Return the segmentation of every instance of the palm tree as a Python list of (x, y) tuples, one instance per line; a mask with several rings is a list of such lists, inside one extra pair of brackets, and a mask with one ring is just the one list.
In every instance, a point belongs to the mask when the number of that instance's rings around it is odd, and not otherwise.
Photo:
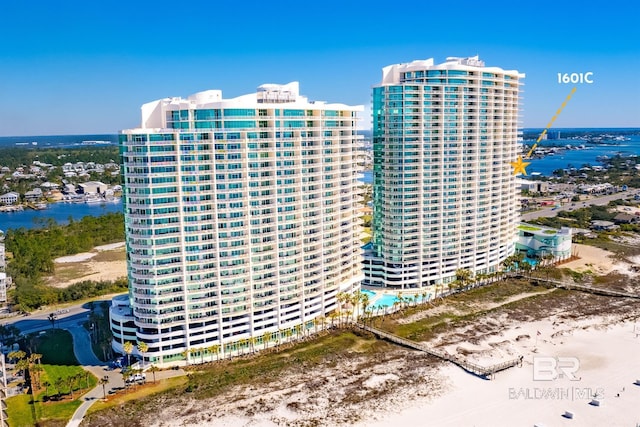
[(55, 381), (54, 382), (55, 387), (56, 387), (58, 398), (60, 398), (62, 393), (62, 387), (63, 387), (65, 383), (65, 379), (61, 377), (57, 377)]
[(220, 345), (218, 344), (214, 344), (210, 346), (209, 349), (211, 353), (216, 355), (216, 361), (219, 360)]
[(139, 341), (137, 344), (137, 349), (140, 353), (142, 357), (142, 363), (144, 369), (144, 364), (145, 360), (144, 359), (144, 355), (148, 352), (149, 348), (146, 342), (142, 341)]
[(130, 366), (128, 366), (123, 369), (122, 374), (123, 380), (125, 384), (125, 391), (127, 390), (128, 386), (128, 381), (129, 379), (133, 374), (132, 370)]
[(49, 386), (50, 388), (52, 384), (49, 381), (45, 380), (42, 385), (45, 387), (45, 397), (48, 401), (49, 396), (48, 393)]
[(324, 316), (318, 316), (313, 319), (313, 322), (316, 335), (318, 333), (319, 325), (321, 325), (324, 321)]
[(396, 298), (399, 303), (400, 308), (403, 308), (404, 300), (403, 294), (401, 291), (397, 293)]
[(333, 327), (336, 319), (338, 316), (338, 314), (334, 311), (333, 311), (329, 314), (329, 318), (331, 322), (331, 326)]
[(268, 332), (264, 332), (261, 337), (262, 341), (263, 346), (264, 344), (264, 349), (266, 350), (268, 342), (271, 340), (269, 339), (271, 334)]
[(302, 324), (297, 324), (299, 325), (295, 325), (295, 327), (293, 328), (295, 331), (297, 341), (298, 340), (300, 339), (300, 335), (302, 331)]
[(69, 389), (71, 396), (71, 400), (74, 400), (73, 389), (76, 381), (76, 377), (75, 375), (71, 375), (67, 377), (65, 382)]
[(160, 370), (159, 369), (156, 365), (151, 365), (149, 369), (148, 368), (149, 372), (152, 372), (153, 376), (153, 380), (154, 384), (156, 382), (156, 378), (155, 373)]
[(21, 350), (16, 350), (18, 351), (13, 351), (8, 354), (7, 357), (10, 360), (15, 360), (16, 362), (20, 360), (20, 359), (24, 359), (26, 357), (26, 353), (25, 352)]
[(44, 369), (41, 365), (37, 364), (35, 364), (29, 367), (30, 378), (31, 377), (32, 388), (38, 389), (40, 386), (39, 380), (40, 378), (40, 373), (45, 370)]
[(521, 264), (520, 268), (523, 272), (525, 276), (526, 277), (531, 277), (531, 272), (533, 268), (531, 264), (525, 260), (526, 261), (522, 261)]
[(131, 364), (130, 361), (130, 354), (131, 354), (133, 350), (133, 346), (132, 342), (128, 341), (126, 341), (123, 345), (123, 349), (127, 356), (127, 364), (128, 366)]
[(196, 356), (200, 350), (196, 348), (192, 348), (190, 349), (189, 350), (189, 354), (195, 361)]
[(456, 280), (463, 289), (466, 289), (467, 285), (473, 280), (473, 272), (467, 269), (461, 268), (463, 269), (457, 269), (455, 275), (456, 273)]
[(106, 400), (106, 383), (107, 385), (109, 381), (109, 377), (106, 375), (99, 380), (99, 384), (101, 384), (103, 388), (103, 399)]
[(252, 353), (254, 353), (256, 352), (255, 347), (257, 343), (257, 338), (253, 336), (252, 336), (248, 338), (250, 347)]
[(182, 357), (186, 360), (186, 364), (189, 365), (189, 357), (190, 353), (189, 349), (186, 349), (181, 352)]
[(362, 308), (363, 314), (366, 314), (367, 308), (369, 307), (370, 303), (369, 295), (366, 293), (360, 293), (359, 298), (360, 296), (360, 301)]

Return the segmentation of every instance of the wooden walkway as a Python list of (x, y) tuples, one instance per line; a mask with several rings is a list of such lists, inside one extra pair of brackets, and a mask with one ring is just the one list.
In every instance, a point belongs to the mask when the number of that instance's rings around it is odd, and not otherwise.
[(632, 293), (601, 288), (585, 285), (568, 283), (550, 279), (545, 279), (533, 277), (530, 280), (549, 284), (557, 288), (586, 292), (598, 295), (629, 298), (640, 299), (640, 295)]
[(501, 363), (489, 366), (482, 366), (468, 361), (462, 358), (440, 351), (428, 347), (424, 345), (395, 335), (371, 326), (368, 326), (361, 323), (355, 323), (356, 327), (365, 330), (374, 334), (380, 338), (400, 345), (424, 352), (432, 356), (454, 364), (471, 373), (484, 378), (490, 379), (494, 377), (495, 373), (516, 366), (522, 366), (522, 356), (518, 358)]

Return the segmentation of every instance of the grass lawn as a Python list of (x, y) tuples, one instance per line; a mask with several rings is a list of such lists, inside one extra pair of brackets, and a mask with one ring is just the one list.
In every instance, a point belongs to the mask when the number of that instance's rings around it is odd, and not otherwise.
[(36, 402), (39, 419), (39, 423), (41, 424), (46, 421), (53, 423), (55, 421), (60, 421), (66, 424), (71, 418), (76, 410), (82, 403), (82, 401), (77, 399), (72, 401), (52, 402), (42, 403), (44, 402)]
[(6, 399), (8, 420), (10, 427), (30, 427), (35, 425), (35, 419), (34, 408), (30, 401), (32, 396), (25, 394), (14, 396)]
[(42, 363), (53, 365), (79, 365), (73, 351), (73, 342), (71, 334), (65, 330), (57, 329), (47, 330), (45, 334), (37, 338), (36, 347), (36, 352), (43, 354)]
[[(67, 331), (55, 329), (48, 330), (46, 334), (37, 337), (35, 345), (38, 352), (43, 355), (41, 365), (43, 369), (40, 375), (40, 389), (36, 390), (36, 396), (35, 403), (31, 403), (31, 395), (21, 395), (7, 399), (10, 426), (31, 426), (44, 423), (66, 424), (82, 401), (79, 397), (97, 385), (97, 378), (79, 366), (73, 353), (72, 338)], [(59, 378), (65, 380), (58, 390), (55, 382)], [(49, 398), (61, 393), (61, 399), (57, 401)], [(66, 380), (73, 377), (77, 377), (71, 384)], [(71, 400), (70, 385), (73, 389), (73, 400)], [(46, 382), (50, 383), (48, 387), (43, 387)]]

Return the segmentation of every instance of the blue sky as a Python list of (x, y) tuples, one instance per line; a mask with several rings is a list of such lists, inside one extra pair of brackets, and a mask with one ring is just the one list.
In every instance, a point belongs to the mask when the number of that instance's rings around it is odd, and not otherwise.
[(487, 65), (526, 72), (523, 100), (523, 127), (545, 127), (574, 86), (557, 83), (557, 72), (594, 72), (594, 83), (578, 85), (577, 91), (554, 123), (554, 127), (640, 127), (640, 52), (637, 5), (631, 1), (612, 0), (597, 4), (552, 2), (474, 1), (438, 2), (314, 1), (188, 1), (44, 1), (4, 0), (0, 8), (2, 19), (0, 26), (0, 136), (108, 133), (139, 126), (141, 104), (164, 97), (184, 96), (207, 89), (222, 89), (225, 99), (252, 92), (261, 84), (299, 81), (301, 93), (311, 99), (366, 106), (362, 127), (370, 128), (369, 106), (372, 86), (380, 82), (382, 66), (433, 57), (438, 64), (448, 56), (479, 56)]

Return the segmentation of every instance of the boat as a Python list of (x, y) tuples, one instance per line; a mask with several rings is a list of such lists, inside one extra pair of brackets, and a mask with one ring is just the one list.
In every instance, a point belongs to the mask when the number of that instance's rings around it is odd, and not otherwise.
[(98, 195), (92, 194), (85, 196), (85, 203), (90, 204), (95, 204), (104, 203), (104, 199)]

